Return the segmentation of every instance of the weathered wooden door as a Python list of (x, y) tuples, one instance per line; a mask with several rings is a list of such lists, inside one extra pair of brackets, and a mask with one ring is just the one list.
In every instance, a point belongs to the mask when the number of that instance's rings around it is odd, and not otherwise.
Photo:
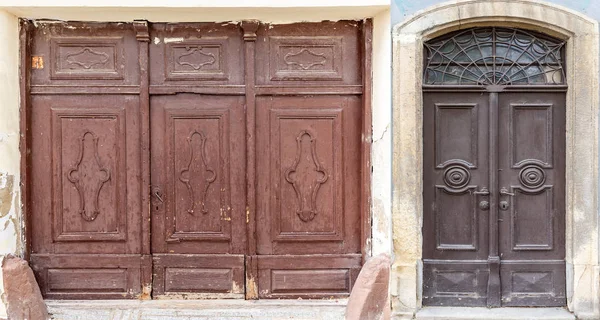
[[(219, 94), (218, 90), (230, 85), (244, 85), (241, 29), (235, 25), (223, 26), (206, 22), (206, 24), (153, 24), (150, 30), (151, 39), (156, 39), (150, 46), (151, 68), (155, 69), (150, 78), (151, 90), (150, 102), (152, 207), (153, 296), (177, 295), (185, 297), (208, 295), (215, 297), (244, 297), (244, 255), (246, 250), (245, 207), (245, 127), (243, 95)], [(199, 89), (213, 95), (191, 93)], [(168, 39), (181, 39), (173, 43)]]
[(29, 139), (27, 154), (30, 165), (27, 174), (29, 223), (31, 235), (31, 263), (45, 296), (52, 299), (86, 298), (134, 298), (143, 296), (144, 274), (150, 271), (151, 261), (144, 251), (142, 238), (143, 222), (149, 218), (144, 213), (144, 188), (141, 141), (140, 72), (138, 61), (138, 41), (132, 24), (99, 23), (92, 26), (82, 23), (45, 23), (31, 29), (31, 46), (23, 51), (31, 53), (30, 93), (27, 124)]
[[(256, 110), (256, 156), (257, 198), (256, 255), (251, 257), (258, 281), (259, 296), (277, 298), (346, 296), (350, 291), (361, 265), (361, 135), (363, 112), (361, 97), (351, 93), (360, 88), (362, 81), (360, 63), (360, 30), (355, 23), (338, 22), (318, 25), (261, 26), (258, 31), (257, 54), (268, 53), (264, 59), (257, 58), (257, 84), (272, 89), (269, 95), (257, 97)], [(281, 96), (284, 90), (311, 91), (315, 94), (308, 96)]]
[(429, 41), (423, 98), (424, 177), (423, 272), (423, 303), (429, 305), (480, 306), (562, 306), (566, 305), (565, 234), (565, 91), (561, 41), (521, 30), (496, 28), (476, 28), (461, 31)]
[(360, 23), (350, 21), (270, 25), (254, 21), (237, 24), (195, 23), (149, 23), (141, 21), (133, 23), (24, 23), (22, 45), (30, 60), (30, 83), (27, 108), (30, 171), (27, 179), (32, 242), (31, 261), (44, 295), (53, 298), (95, 299), (100, 298), (316, 298), (348, 296), (367, 249), (368, 225), (369, 143), (361, 137), (370, 136), (368, 122), (370, 22)]

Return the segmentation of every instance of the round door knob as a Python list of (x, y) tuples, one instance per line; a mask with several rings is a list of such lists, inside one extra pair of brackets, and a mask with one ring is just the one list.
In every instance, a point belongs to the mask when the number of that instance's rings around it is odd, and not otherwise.
[(484, 200), (479, 203), (479, 206), (481, 210), (488, 210), (490, 206), (489, 202)]

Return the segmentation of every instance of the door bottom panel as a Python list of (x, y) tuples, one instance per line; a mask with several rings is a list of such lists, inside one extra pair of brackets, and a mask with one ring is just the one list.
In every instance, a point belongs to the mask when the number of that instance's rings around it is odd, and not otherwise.
[(43, 296), (48, 299), (75, 299), (79, 300), (98, 299), (137, 299), (142, 298), (142, 281), (143, 269), (151, 267), (151, 261), (148, 256), (123, 254), (31, 254), (31, 265), (41, 289)]
[(530, 306), (564, 306), (566, 303), (566, 290), (565, 275), (566, 269), (564, 261), (549, 261), (506, 260), (501, 262), (500, 273), (501, 271), (502, 295), (502, 305), (507, 307)]
[(482, 306), (486, 306), (487, 298), (487, 289), (489, 273), (488, 261), (484, 260), (424, 260), (423, 265), (423, 304), (433, 306), (467, 306), (471, 307)]
[(244, 256), (228, 254), (153, 254), (153, 297), (159, 299), (192, 299), (215, 298), (231, 298), (244, 299)]
[(259, 298), (336, 298), (348, 296), (361, 267), (361, 254), (345, 254), (343, 255), (267, 255), (258, 256), (258, 266)]

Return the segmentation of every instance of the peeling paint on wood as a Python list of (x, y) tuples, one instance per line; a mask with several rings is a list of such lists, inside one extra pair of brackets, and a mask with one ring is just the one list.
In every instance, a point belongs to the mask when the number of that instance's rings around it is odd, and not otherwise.
[(246, 299), (250, 300), (254, 299), (258, 299), (258, 288), (255, 279), (252, 277), (248, 277), (246, 280)]

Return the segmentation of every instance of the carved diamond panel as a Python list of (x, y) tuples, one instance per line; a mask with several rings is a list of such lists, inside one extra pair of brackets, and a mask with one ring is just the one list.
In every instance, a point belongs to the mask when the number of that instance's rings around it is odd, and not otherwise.
[(478, 278), (475, 272), (461, 271), (442, 271), (440, 270), (435, 272), (435, 281), (437, 289), (437, 294), (453, 294), (466, 295), (476, 294), (477, 282)]
[(124, 79), (123, 73), (125, 65), (124, 61), (123, 42), (123, 38), (119, 37), (94, 37), (93, 39), (89, 38), (52, 38), (50, 51), (51, 69), (51, 79), (96, 79), (100, 80), (113, 79)]
[[(207, 162), (206, 149), (206, 144), (207, 138), (203, 133), (197, 130), (193, 130), (186, 140), (189, 146), (189, 160), (186, 166), (179, 172), (179, 180), (185, 184), (188, 190), (190, 206), (187, 212), (192, 215), (198, 210), (204, 214), (208, 213), (206, 205), (208, 191), (211, 185), (216, 179), (216, 174), (215, 170), (211, 169)], [(201, 184), (200, 190), (194, 190), (192, 185)], [(199, 183), (194, 183), (196, 179)]]
[(167, 229), (167, 242), (177, 242), (187, 240), (226, 240), (230, 238), (229, 195), (228, 185), (229, 177), (229, 154), (228, 149), (229, 125), (229, 114), (228, 110), (195, 111), (166, 108), (167, 154), (171, 155), (170, 160), (167, 164), (167, 172), (170, 172), (167, 190), (172, 195), (166, 195), (167, 199), (173, 199), (172, 203), (166, 203), (169, 208), (167, 214), (173, 218), (166, 219)]
[(269, 59), (270, 67), (270, 80), (275, 81), (316, 80), (341, 80), (343, 72), (342, 49), (342, 37), (273, 36), (268, 38), (270, 43)]
[(270, 114), (271, 124), (271, 165), (273, 193), (278, 195), (272, 198), (273, 228), (276, 240), (331, 240), (342, 239), (342, 199), (344, 186), (340, 183), (343, 161), (341, 156), (342, 134), (341, 109), (272, 109)]
[(53, 214), (53, 237), (55, 241), (118, 241), (126, 239), (125, 200), (126, 190), (122, 190), (122, 179), (126, 178), (124, 173), (125, 163), (125, 142), (122, 137), (125, 133), (125, 113), (123, 108), (113, 112), (100, 111), (87, 109), (68, 109), (52, 108), (53, 163), (55, 199)]
[(325, 168), (320, 164), (316, 150), (316, 140), (308, 130), (302, 130), (296, 138), (297, 146), (297, 155), (292, 166), (285, 171), (285, 180), (292, 185), (296, 194), (298, 204), (296, 212), (298, 216), (302, 221), (307, 222), (313, 220), (317, 212), (317, 198), (319, 194), (320, 186), (326, 182), (328, 178), (328, 174)]
[(227, 64), (224, 55), (227, 55), (227, 38), (223, 37), (204, 38), (201, 40), (184, 40), (172, 43), (168, 43), (165, 47), (166, 53), (165, 57), (166, 75), (167, 80), (228, 80)]
[(79, 213), (84, 220), (89, 221), (94, 221), (100, 213), (99, 206), (99, 197), (103, 186), (110, 178), (111, 174), (109, 169), (103, 166), (98, 151), (98, 146), (99, 138), (91, 131), (85, 131), (81, 138), (81, 142), (79, 146), (79, 153), (76, 164), (67, 172), (67, 178), (75, 187), (79, 195)]
[(549, 293), (553, 292), (554, 287), (553, 272), (520, 272), (514, 271), (511, 273), (512, 289), (512, 294), (522, 294)]

